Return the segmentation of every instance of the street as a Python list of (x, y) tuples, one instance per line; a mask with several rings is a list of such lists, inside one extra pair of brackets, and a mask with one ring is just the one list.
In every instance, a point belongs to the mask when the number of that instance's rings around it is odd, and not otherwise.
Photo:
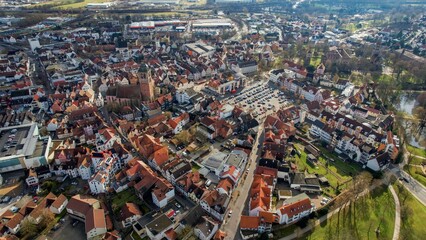
[(230, 203), (228, 207), (228, 211), (232, 210), (233, 212), (230, 217), (226, 214), (225, 219), (222, 225), (221, 230), (227, 233), (226, 240), (241, 239), (239, 231), (239, 224), (242, 213), (246, 206), (246, 203), (252, 182), (253, 182), (254, 174), (261, 149), (258, 148), (258, 144), (263, 141), (263, 127), (264, 129), (263, 122), (259, 127), (257, 136), (251, 152), (249, 158), (250, 159), (247, 166), (249, 169), (245, 180), (241, 183), (238, 186), (234, 191), (239, 193), (236, 199), (231, 199)]
[(413, 194), (414, 197), (418, 200), (424, 205), (426, 206), (426, 189), (423, 185), (413, 178), (407, 173), (401, 170), (399, 167), (392, 165), (389, 169), (388, 171), (399, 179), (400, 178), (404, 178), (408, 179), (408, 182), (403, 180), (399, 182), (409, 191), (409, 192)]

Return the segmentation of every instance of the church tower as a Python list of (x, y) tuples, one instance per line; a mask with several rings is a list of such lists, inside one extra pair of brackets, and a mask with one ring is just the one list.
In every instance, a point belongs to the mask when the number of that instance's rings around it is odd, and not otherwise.
[(147, 65), (143, 63), (142, 63), (138, 71), (138, 84), (140, 85), (140, 89), (143, 102), (144, 101), (152, 101), (154, 100), (155, 86), (153, 78), (152, 80), (151, 72)]

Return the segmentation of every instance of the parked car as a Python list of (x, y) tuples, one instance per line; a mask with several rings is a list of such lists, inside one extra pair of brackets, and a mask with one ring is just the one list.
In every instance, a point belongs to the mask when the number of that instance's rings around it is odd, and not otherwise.
[(11, 198), (10, 196), (5, 196), (2, 200), (3, 203), (6, 203), (10, 202)]
[(72, 224), (73, 228), (74, 227), (80, 222), (77, 220), (75, 220)]

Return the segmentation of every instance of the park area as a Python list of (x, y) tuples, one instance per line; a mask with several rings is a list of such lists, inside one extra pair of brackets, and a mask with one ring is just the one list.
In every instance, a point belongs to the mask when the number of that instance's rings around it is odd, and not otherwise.
[(400, 201), (401, 207), (401, 222), (400, 239), (424, 239), (426, 235), (425, 221), (426, 219), (426, 206), (422, 205), (411, 193), (409, 193), (401, 184), (397, 183), (393, 185), (395, 190), (398, 195)]
[(344, 189), (348, 186), (345, 185), (351, 180), (353, 176), (362, 171), (361, 167), (355, 164), (348, 162), (344, 162), (340, 159), (335, 157), (332, 153), (327, 153), (327, 150), (322, 150), (321, 153), (329, 159), (333, 160), (327, 161), (324, 157), (320, 156), (316, 165), (312, 163), (307, 160), (307, 154), (304, 150), (304, 147), (300, 144), (294, 144), (295, 149), (300, 152), (300, 156), (296, 154), (292, 161), (298, 166), (298, 171), (302, 172), (306, 172), (310, 174), (317, 174), (326, 177), (329, 182), (330, 187), (323, 187), (324, 192), (333, 197), (337, 195)]
[(415, 179), (423, 185), (426, 186), (426, 150), (409, 145), (407, 145), (407, 149), (409, 153), (408, 158), (408, 165), (404, 165), (404, 170), (409, 174)]
[(325, 221), (315, 228), (314, 228), (313, 232), (301, 239), (337, 239), (341, 240), (350, 239), (392, 239), (394, 228), (395, 210), (395, 206), (393, 198), (387, 187), (382, 186), (370, 193), (362, 197), (341, 210), (326, 221)]

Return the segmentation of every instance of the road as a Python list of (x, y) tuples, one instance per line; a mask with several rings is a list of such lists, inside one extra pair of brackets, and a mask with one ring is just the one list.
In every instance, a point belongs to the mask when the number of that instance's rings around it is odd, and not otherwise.
[(235, 35), (228, 39), (228, 41), (239, 41), (243, 38), (241, 37), (245, 35), (248, 33), (248, 28), (247, 24), (243, 21), (241, 19), (242, 24), (243, 24), (242, 28), (238, 28), (236, 29), (237, 33)]
[(239, 193), (235, 199), (231, 199), (228, 209), (234, 211), (229, 218), (227, 214), (224, 218), (227, 218), (222, 225), (221, 230), (227, 233), (226, 240), (242, 239), (239, 232), (239, 226), (240, 218), (245, 207), (251, 185), (253, 181), (254, 176), (254, 172), (256, 168), (257, 164), (257, 160), (261, 151), (258, 147), (259, 143), (263, 141), (263, 131), (264, 127), (262, 123), (259, 127), (257, 137), (252, 150), (250, 154), (248, 163), (247, 168), (249, 168), (247, 175), (245, 180), (239, 184), (237, 188), (233, 191)]
[(426, 206), (426, 188), (420, 183), (409, 175), (409, 174), (402, 170), (397, 166), (391, 166), (388, 171), (398, 178), (405, 177), (408, 181), (409, 182), (404, 181), (400, 181), (403, 186), (418, 200), (425, 206)]
[[(419, 182), (408, 174), (408, 173), (403, 170), (404, 165), (408, 163), (409, 156), (410, 154), (409, 152), (404, 145), (402, 150), (404, 151), (404, 159), (402, 163), (393, 165), (390, 166), (387, 171), (389, 172), (399, 179), (400, 178), (404, 178), (408, 180), (406, 181), (404, 180), (400, 181), (403, 186), (420, 202), (425, 206), (426, 206), (426, 186), (424, 186)], [(424, 158), (421, 156), (416, 156), (422, 158)]]

